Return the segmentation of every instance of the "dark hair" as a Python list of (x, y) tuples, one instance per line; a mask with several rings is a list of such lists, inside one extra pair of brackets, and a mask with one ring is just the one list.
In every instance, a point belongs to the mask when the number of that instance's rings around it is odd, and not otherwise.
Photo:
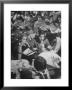
[(35, 59), (34, 63), (34, 67), (39, 71), (44, 71), (42, 70), (46, 69), (46, 60), (43, 58), (39, 56)]
[(32, 79), (32, 72), (31, 71), (27, 69), (23, 69), (20, 73), (20, 78), (23, 79)]

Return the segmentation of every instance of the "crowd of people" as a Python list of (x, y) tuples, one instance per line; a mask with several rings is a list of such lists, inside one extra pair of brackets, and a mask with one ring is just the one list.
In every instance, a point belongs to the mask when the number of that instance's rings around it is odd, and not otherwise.
[[(61, 76), (61, 12), (59, 11), (12, 11), (11, 14), (11, 52), (12, 68), (12, 73), (11, 77), (13, 78), (30, 79), (41, 79), (41, 78), (45, 79), (56, 78), (60, 78)], [(14, 76), (14, 74), (13, 70), (15, 71), (15, 75), (17, 76)], [(17, 62), (18, 66), (14, 63)], [(15, 69), (16, 67), (16, 70), (13, 69)]]

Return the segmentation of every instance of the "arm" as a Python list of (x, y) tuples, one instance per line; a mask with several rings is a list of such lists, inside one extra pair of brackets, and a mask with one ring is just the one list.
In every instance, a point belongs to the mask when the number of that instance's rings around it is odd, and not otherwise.
[(46, 40), (47, 48), (51, 50), (52, 48), (52, 47), (49, 42), (47, 38)]
[(48, 69), (46, 67), (45, 74), (47, 74), (47, 78), (50, 79), (50, 75)]
[(61, 46), (61, 41), (60, 37), (56, 37), (57, 43), (56, 41), (56, 45), (54, 51), (57, 53), (59, 50)]
[(18, 55), (18, 60), (22, 59), (21, 58), (22, 50), (22, 43), (19, 43), (18, 52), (19, 52)]

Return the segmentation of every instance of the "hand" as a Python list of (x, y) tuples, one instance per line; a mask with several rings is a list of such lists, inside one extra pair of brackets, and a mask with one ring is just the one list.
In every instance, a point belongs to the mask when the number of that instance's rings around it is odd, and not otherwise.
[(33, 48), (33, 50), (37, 50), (37, 48)]
[(52, 46), (48, 46), (48, 49), (52, 50)]

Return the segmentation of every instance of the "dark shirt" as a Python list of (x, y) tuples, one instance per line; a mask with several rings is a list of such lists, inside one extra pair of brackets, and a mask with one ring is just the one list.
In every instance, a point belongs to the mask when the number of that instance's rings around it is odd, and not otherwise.
[(50, 45), (53, 46), (56, 41), (55, 42), (57, 35), (56, 33), (47, 33), (47, 35), (46, 36), (49, 41)]

